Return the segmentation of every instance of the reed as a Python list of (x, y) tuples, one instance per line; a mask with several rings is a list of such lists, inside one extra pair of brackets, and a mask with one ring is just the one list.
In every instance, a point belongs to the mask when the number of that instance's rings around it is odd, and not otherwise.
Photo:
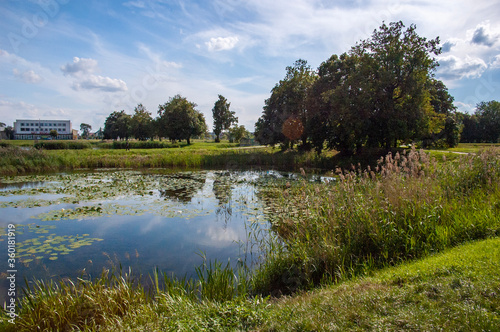
[(499, 150), (484, 151), (477, 155), (465, 156), (456, 161), (440, 165), (423, 151), (412, 150), (404, 154), (388, 155), (380, 160), (376, 169), (363, 169), (353, 166), (348, 170), (337, 169), (338, 181), (333, 184), (313, 184), (305, 182), (270, 188), (265, 195), (274, 198), (267, 200), (274, 229), (284, 241), (282, 249), (278, 251), (274, 248), (262, 265), (261, 270), (254, 280), (254, 291), (263, 294), (277, 293), (290, 294), (300, 289), (306, 289), (324, 282), (340, 281), (389, 265), (395, 265), (404, 261), (421, 257), (467, 241), (500, 235), (500, 167)]

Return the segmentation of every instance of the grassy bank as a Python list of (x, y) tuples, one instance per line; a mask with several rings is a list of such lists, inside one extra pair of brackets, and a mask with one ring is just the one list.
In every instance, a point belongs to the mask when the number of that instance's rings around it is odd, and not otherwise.
[(420, 331), (495, 331), (500, 323), (500, 240), (496, 238), (464, 245), (419, 261), (375, 272), (371, 276), (324, 287), (312, 291), (278, 299), (238, 297), (230, 301), (199, 300), (191, 298), (183, 291), (187, 287), (171, 284), (169, 288), (151, 294), (123, 278), (105, 275), (91, 283), (82, 281), (71, 284), (38, 284), (23, 303), (22, 315), (16, 319), (16, 325), (9, 324), (4, 316), (0, 325), (1, 329), (7, 331), (59, 330), (140, 331), (236, 331), (241, 330), (268, 331)]
[(194, 144), (189, 147), (174, 149), (136, 149), (129, 151), (122, 149), (96, 149), (74, 150), (45, 150), (23, 149), (15, 147), (0, 147), (0, 175), (12, 175), (37, 172), (68, 171), (76, 169), (119, 168), (213, 168), (231, 169), (255, 167), (272, 167), (285, 170), (293, 170), (302, 167), (308, 167), (331, 168), (336, 162), (332, 159), (335, 153), (326, 154), (319, 156), (313, 152), (307, 153), (301, 153), (294, 151), (282, 152), (267, 147), (245, 148), (220, 148), (206, 147), (201, 142), (199, 146)]

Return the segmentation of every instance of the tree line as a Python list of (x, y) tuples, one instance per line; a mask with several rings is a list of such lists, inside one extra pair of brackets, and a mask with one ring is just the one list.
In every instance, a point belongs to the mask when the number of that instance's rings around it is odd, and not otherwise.
[[(158, 106), (157, 117), (153, 118), (151, 112), (148, 112), (142, 104), (139, 104), (135, 107), (133, 115), (126, 114), (124, 110), (111, 113), (105, 121), (103, 133), (105, 139), (128, 139), (133, 137), (139, 140), (147, 140), (155, 137), (162, 138), (167, 138), (173, 142), (177, 141), (186, 140), (189, 145), (191, 142), (191, 138), (204, 136), (208, 130), (203, 113), (196, 109), (197, 105), (190, 101), (180, 95), (169, 98), (168, 102)], [(232, 136), (233, 140), (238, 141), (244, 136), (248, 134), (243, 126), (237, 126), (238, 120), (233, 111), (230, 111), (230, 104), (225, 97), (219, 95), (219, 99), (215, 103), (212, 111), (214, 124), (213, 128), (216, 138), (216, 142), (220, 142), (220, 137), (223, 132), (229, 130)]]
[[(424, 146), (441, 145), (452, 147), (459, 143), (461, 131), (469, 126), (463, 124), (480, 117), (468, 117), (456, 112), (452, 97), (443, 83), (433, 76), (438, 63), (435, 57), (441, 53), (439, 38), (429, 40), (416, 34), (416, 25), (406, 28), (401, 21), (382, 25), (370, 38), (359, 42), (347, 52), (339, 56), (335, 54), (321, 64), (317, 70), (312, 70), (305, 60), (297, 60), (294, 65), (286, 68), (285, 78), (275, 85), (256, 124), (255, 138), (262, 144), (279, 144), (286, 149), (298, 143), (298, 147), (306, 150), (314, 148), (319, 152), (326, 147), (347, 154), (353, 154), (366, 147), (396, 147), (403, 143), (418, 142)], [(484, 109), (483, 105), (478, 105), (478, 109)]]

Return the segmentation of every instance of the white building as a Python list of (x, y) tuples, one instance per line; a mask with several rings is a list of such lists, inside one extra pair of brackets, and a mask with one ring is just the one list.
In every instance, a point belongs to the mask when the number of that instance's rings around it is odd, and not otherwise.
[(57, 135), (56, 139), (62, 139), (66, 140), (75, 139), (74, 134), (77, 130), (73, 130), (71, 125), (71, 121), (67, 120), (16, 120), (14, 123), (14, 133), (15, 139), (22, 139), (26, 140), (35, 139), (45, 139), (51, 137), (49, 133), (53, 130), (57, 131)]

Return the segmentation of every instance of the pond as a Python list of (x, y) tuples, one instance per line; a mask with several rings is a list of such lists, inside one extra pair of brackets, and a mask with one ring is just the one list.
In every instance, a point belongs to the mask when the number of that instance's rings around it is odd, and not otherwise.
[[(194, 275), (195, 267), (203, 263), (203, 256), (210, 260), (229, 262), (234, 267), (239, 261), (251, 267), (260, 254), (258, 244), (261, 238), (267, 234), (268, 224), (264, 213), (265, 207), (258, 194), (261, 187), (282, 179), (293, 179), (296, 175), (265, 171), (210, 171), (182, 172), (114, 170), (103, 170), (94, 172), (6, 177), (0, 178), (0, 252), (4, 253), (2, 260), (7, 261), (7, 247), (6, 234), (9, 224), (15, 224), (17, 287), (24, 287), (24, 279), (59, 279), (81, 277), (98, 277), (104, 268), (117, 272), (120, 266), (147, 277), (157, 268), (161, 271), (181, 277)], [(8, 284), (6, 267), (0, 271), (0, 302), (4, 302)]]

